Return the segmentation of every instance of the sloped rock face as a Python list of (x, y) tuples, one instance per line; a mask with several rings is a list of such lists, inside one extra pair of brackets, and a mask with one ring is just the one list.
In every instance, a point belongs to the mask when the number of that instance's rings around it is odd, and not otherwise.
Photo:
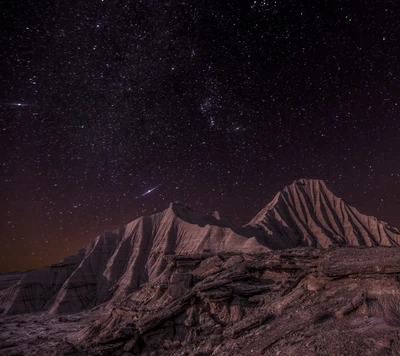
[(164, 273), (124, 299), (109, 306), (107, 314), (95, 324), (75, 334), (74, 342), (77, 349), (102, 354), (122, 355), (126, 353), (145, 355), (297, 355), (392, 355), (400, 353), (400, 248), (383, 248), (337, 247), (326, 250), (322, 249), (304, 248), (257, 254), (201, 254), (166, 257), (167, 267)]
[(69, 257), (53, 265), (24, 274), (18, 282), (7, 289), (0, 292), (0, 308), (4, 314), (15, 314), (44, 309), (51, 303), (54, 298), (70, 276), (76, 269), (79, 265), (90, 247), (86, 249), (80, 250), (77, 254)]
[(73, 313), (88, 309), (110, 300), (118, 300), (138, 289), (143, 284), (159, 276), (164, 270), (167, 264), (163, 256), (172, 253), (195, 253), (199, 251), (219, 252), (223, 251), (250, 252), (256, 250), (269, 250), (266, 246), (261, 245), (263, 232), (253, 227), (237, 227), (228, 221), (219, 219), (218, 214), (201, 216), (196, 214), (190, 209), (180, 204), (171, 204), (167, 210), (149, 217), (140, 218), (114, 232), (107, 232), (97, 237), (95, 241), (76, 255), (71, 256), (59, 263), (27, 273), (18, 283), (0, 293), (0, 307), (4, 314), (12, 314), (46, 310), (56, 314)]
[(364, 246), (400, 246), (400, 230), (391, 227), (386, 223), (380, 221), (374, 217), (363, 215), (356, 209), (347, 204), (330, 190), (322, 180), (316, 180), (301, 179), (286, 187), (276, 195), (272, 202), (267, 205), (249, 224), (264, 229), (268, 237), (266, 241), (283, 241), (287, 249), (297, 246), (327, 247), (332, 244)]
[(11, 287), (16, 284), (22, 279), (25, 274), (24, 272), (9, 272), (11, 273), (6, 273), (0, 274), (0, 292)]
[[(246, 226), (237, 226), (228, 220), (222, 218), (218, 212), (205, 215), (198, 215), (191, 209), (179, 203), (173, 203), (164, 211), (154, 215), (140, 218), (113, 232), (106, 232), (98, 237), (86, 248), (56, 264), (24, 274), (21, 280), (16, 279), (14, 284), (9, 283), (8, 288), (0, 291), (0, 312), (7, 315), (37, 311), (48, 311), (55, 314), (74, 313), (92, 308), (103, 303), (123, 300), (129, 294), (139, 289), (145, 283), (152, 282), (165, 272), (167, 265), (164, 255), (175, 254), (180, 255), (206, 253), (255, 253), (294, 248), (299, 246), (326, 247), (333, 245), (384, 246), (398, 246), (400, 242), (400, 231), (374, 218), (360, 214), (356, 209), (347, 205), (319, 180), (297, 180), (281, 192)], [(193, 283), (185, 274), (178, 274), (170, 284), (172, 296), (177, 299), (183, 291), (174, 285)], [(215, 265), (212, 270), (202, 266), (210, 273), (222, 270), (221, 266)]]
[[(54, 265), (22, 274), (0, 277), (0, 313), (9, 314), (0, 320), (0, 353), (10, 354), (99, 355), (295, 355), (400, 355), (400, 247), (400, 232), (375, 218), (362, 215), (329, 190), (323, 182), (314, 180), (299, 180), (283, 190), (246, 226), (236, 226), (215, 212), (207, 215), (198, 215), (182, 204), (174, 203), (163, 212), (138, 219), (115, 231), (102, 234), (86, 248)], [(73, 313), (70, 317), (59, 317), (55, 315)], [(31, 325), (40, 321), (40, 328)], [(11, 315), (43, 311), (26, 315)]]

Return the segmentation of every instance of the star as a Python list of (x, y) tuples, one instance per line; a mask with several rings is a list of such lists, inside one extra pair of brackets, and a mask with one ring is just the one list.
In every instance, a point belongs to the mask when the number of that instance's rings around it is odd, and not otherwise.
[[(6, 198), (0, 209), (0, 247), (9, 244), (9, 236), (24, 243), (11, 245), (0, 260), (0, 273), (13, 269), (32, 269), (66, 257), (67, 248), (78, 250), (91, 242), (94, 235), (115, 226), (120, 226), (146, 213), (166, 209), (165, 202), (178, 200), (194, 205), (201, 213), (219, 208), (234, 217), (237, 223), (246, 223), (284, 186), (299, 178), (320, 178), (334, 185), (360, 209), (372, 215), (380, 208), (378, 217), (399, 226), (400, 173), (398, 166), (400, 150), (398, 121), (400, 106), (395, 91), (399, 69), (397, 56), (400, 34), (394, 2), (366, 2), (362, 9), (355, 8), (349, 13), (345, 6), (310, 6), (306, 1), (284, 2), (263, 0), (210, 2), (194, 1), (190, 7), (179, 1), (155, 2), (116, 0), (79, 1), (71, 12), (67, 2), (46, 2), (46, 12), (39, 1), (29, 1), (29, 12), (9, 5), (3, 11), (7, 21), (2, 43), (7, 55), (2, 58), (2, 87), (6, 89), (0, 99), (0, 196)], [(21, 248), (31, 250), (30, 240), (38, 242), (32, 250), (37, 258), (45, 250), (43, 261), (20, 259)], [(32, 220), (41, 227), (26, 235)], [(50, 31), (43, 30), (43, 23), (55, 25)], [(355, 21), (360, 32), (355, 34), (352, 26)], [(73, 235), (67, 244), (63, 239)]]

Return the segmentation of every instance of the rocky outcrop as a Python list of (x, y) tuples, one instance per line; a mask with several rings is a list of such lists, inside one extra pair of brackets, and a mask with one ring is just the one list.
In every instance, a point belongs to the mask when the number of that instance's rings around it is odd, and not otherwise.
[(159, 276), (165, 269), (167, 262), (163, 257), (167, 254), (186, 254), (204, 251), (215, 253), (224, 251), (249, 252), (257, 250), (269, 250), (266, 246), (261, 246), (263, 233), (258, 229), (251, 227), (238, 227), (226, 220), (218, 220), (219, 214), (201, 216), (194, 213), (190, 208), (178, 203), (172, 203), (169, 208), (162, 212), (148, 217), (142, 217), (113, 232), (107, 232), (97, 237), (93, 243), (78, 253), (56, 264), (27, 273), (19, 282), (3, 292), (0, 296), (0, 306), (5, 314), (11, 314), (45, 310), (55, 313), (72, 313), (91, 308), (99, 304), (112, 300), (118, 300), (138, 289), (143, 284)]
[[(46, 311), (38, 314), (4, 316), (0, 322), (0, 353), (10, 354), (121, 355), (274, 355), (387, 355), (400, 354), (400, 247), (400, 232), (375, 218), (363, 215), (335, 195), (323, 182), (315, 180), (299, 180), (284, 189), (247, 226), (237, 226), (217, 213), (198, 215), (191, 209), (176, 202), (163, 212), (138, 219), (113, 232), (105, 232), (78, 253), (50, 266), (21, 274), (0, 276), (0, 311), (7, 315)], [(76, 313), (66, 317), (57, 314)]]
[[(216, 212), (205, 215), (196, 214), (191, 208), (179, 203), (173, 203), (164, 211), (150, 216), (142, 217), (113, 232), (105, 232), (86, 248), (56, 264), (24, 274), (21, 280), (0, 292), (0, 310), (6, 314), (12, 314), (36, 311), (48, 311), (55, 314), (72, 313), (92, 308), (100, 304), (123, 300), (127, 296), (141, 288), (145, 283), (152, 282), (164, 273), (169, 262), (163, 257), (170, 255), (232, 253), (256, 253), (295, 248), (300, 246), (325, 247), (332, 245), (384, 246), (399, 246), (400, 232), (375, 218), (363, 215), (335, 195), (322, 181), (302, 179), (285, 188), (246, 226), (237, 226)], [(190, 278), (184, 274), (175, 274), (168, 287), (172, 296), (178, 299), (182, 294), (182, 288), (199, 279), (223, 270), (222, 261), (206, 260), (214, 266), (202, 265)], [(293, 270), (293, 266), (273, 265), (264, 268)], [(254, 287), (243, 287), (242, 293), (253, 293)], [(196, 262), (180, 257), (183, 263), (192, 264)], [(272, 262), (252, 261), (261, 264)], [(224, 296), (218, 291), (219, 297)]]
[(145, 355), (267, 355), (279, 353), (290, 355), (387, 355), (400, 353), (400, 339), (397, 334), (400, 323), (400, 268), (395, 267), (400, 255), (400, 248), (381, 248), (338, 247), (329, 249), (304, 248), (258, 254), (227, 254), (168, 256), (168, 268), (163, 274), (123, 300), (115, 303), (103, 319), (77, 333), (74, 340), (75, 347), (93, 352), (116, 354), (126, 352)]

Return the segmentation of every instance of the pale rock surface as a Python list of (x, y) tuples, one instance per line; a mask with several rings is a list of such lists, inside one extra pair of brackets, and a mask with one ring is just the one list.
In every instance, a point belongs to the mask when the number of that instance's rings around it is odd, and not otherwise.
[[(145, 283), (153, 281), (165, 272), (168, 262), (164, 257), (170, 255), (231, 253), (256, 253), (293, 248), (301, 246), (327, 247), (333, 244), (367, 246), (400, 246), (400, 232), (375, 218), (363, 215), (334, 194), (322, 181), (302, 179), (283, 189), (247, 226), (237, 226), (216, 212), (205, 215), (198, 215), (190, 208), (180, 203), (171, 203), (168, 209), (151, 216), (142, 217), (113, 232), (106, 232), (98, 237), (88, 246), (77, 253), (53, 265), (26, 273), (14, 284), (0, 291), (0, 311), (8, 315), (36, 311), (48, 311), (54, 314), (74, 313), (92, 308), (103, 303), (110, 303), (124, 299), (127, 295), (140, 289)], [(171, 293), (176, 296), (181, 295), (182, 289), (191, 283), (187, 275), (176, 275), (169, 281)], [(217, 264), (211, 269), (200, 266), (193, 278), (202, 278), (223, 268)], [(220, 263), (233, 263), (227, 260)]]
[[(400, 246), (400, 230), (392, 227), (374, 217), (361, 214), (357, 209), (347, 204), (344, 200), (340, 198), (320, 180), (299, 179), (278, 193), (270, 203), (256, 215), (249, 224), (264, 229), (268, 235), (270, 240), (284, 242), (287, 248), (298, 246), (327, 247), (333, 244), (364, 246)], [(282, 248), (281, 244), (276, 248)]]
[(138, 219), (115, 231), (102, 234), (78, 253), (50, 266), (25, 273), (0, 275), (0, 354), (11, 355), (168, 355), (322, 355), (400, 355), (400, 250), (400, 231), (375, 218), (363, 215), (334, 194), (322, 181), (302, 179), (285, 188), (247, 226), (236, 226), (217, 212), (202, 216), (180, 203), (173, 203), (163, 212)]
[(268, 250), (267, 246), (263, 246), (257, 241), (262, 241), (263, 232), (253, 227), (238, 227), (227, 221), (218, 219), (219, 215), (197, 215), (189, 208), (180, 204), (172, 203), (169, 208), (162, 212), (148, 217), (142, 217), (113, 232), (107, 232), (97, 237), (95, 241), (76, 255), (71, 256), (56, 264), (27, 273), (20, 281), (0, 294), (0, 306), (5, 314), (11, 314), (47, 310), (51, 313), (72, 313), (91, 308), (106, 301), (117, 300), (138, 289), (142, 284), (152, 280), (163, 272), (167, 264), (163, 257), (167, 254), (188, 254), (203, 251), (214, 253), (223, 251), (232, 252), (250, 252), (258, 250)]

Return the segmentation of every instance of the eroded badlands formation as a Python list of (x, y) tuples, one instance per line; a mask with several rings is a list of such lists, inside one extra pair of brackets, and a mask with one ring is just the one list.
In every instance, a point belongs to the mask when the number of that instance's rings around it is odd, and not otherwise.
[[(166, 355), (276, 355), (378, 355), (400, 354), (398, 331), (400, 324), (400, 262), (400, 231), (373, 217), (363, 215), (334, 194), (322, 181), (302, 179), (285, 188), (246, 226), (236, 226), (216, 213), (201, 216), (182, 204), (174, 203), (163, 212), (147, 217), (142, 217), (113, 232), (104, 233), (86, 248), (56, 264), (21, 275), (3, 276), (0, 280), (0, 309), (3, 315), (0, 321), (0, 354), (33, 354), (43, 352), (56, 355), (127, 355), (131, 354)], [(43, 328), (32, 328), (31, 318), (42, 324)], [(73, 319), (81, 323), (58, 322), (59, 318)]]

